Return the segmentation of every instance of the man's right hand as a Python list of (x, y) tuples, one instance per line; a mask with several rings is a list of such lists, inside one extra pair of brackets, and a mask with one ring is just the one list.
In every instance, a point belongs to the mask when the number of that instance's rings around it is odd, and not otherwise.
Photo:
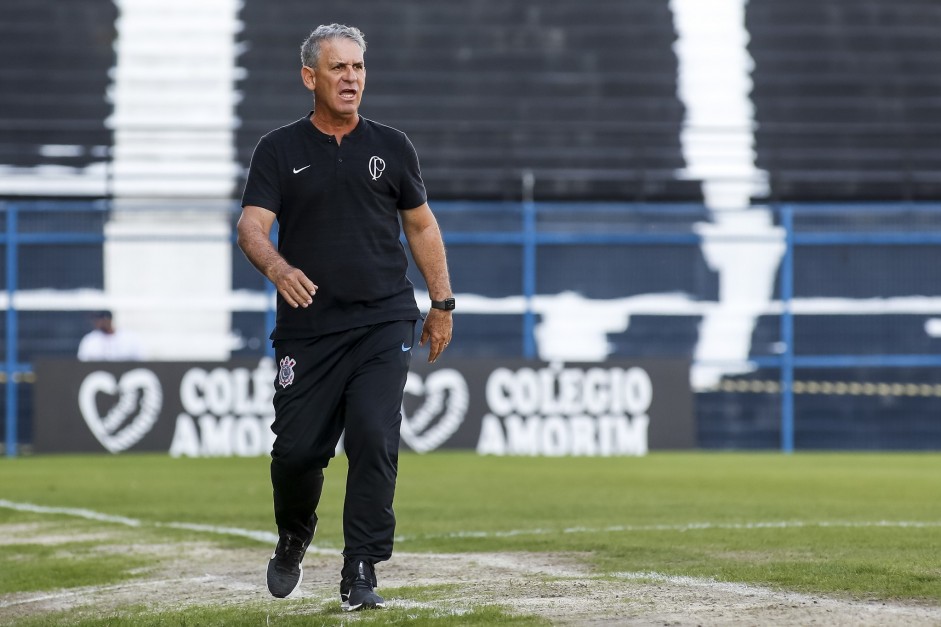
[(318, 288), (301, 270), (290, 265), (277, 251), (270, 238), (271, 229), (276, 217), (274, 212), (264, 208), (252, 205), (245, 205), (237, 225), (238, 245), (252, 264), (275, 285), (278, 291), (287, 303), (293, 308), (309, 306)]
[(272, 272), (271, 279), (278, 291), (287, 303), (293, 308), (301, 307), (306, 308), (312, 303), (312, 298), (318, 288), (301, 270), (285, 263)]

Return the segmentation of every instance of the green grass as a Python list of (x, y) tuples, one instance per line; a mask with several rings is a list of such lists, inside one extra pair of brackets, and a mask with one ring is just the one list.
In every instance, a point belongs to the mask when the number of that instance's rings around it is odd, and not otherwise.
[[(938, 454), (835, 454), (655, 453), (643, 458), (494, 458), (465, 453), (437, 453), (425, 456), (402, 454), (396, 502), (398, 550), (443, 552), (488, 551), (569, 551), (581, 553), (602, 574), (646, 571), (773, 586), (798, 591), (843, 594), (872, 599), (912, 599), (941, 603), (941, 475)], [(58, 507), (75, 507), (142, 520), (147, 533), (172, 539), (177, 531), (154, 524), (178, 521), (274, 532), (267, 459), (173, 459), (160, 455), (117, 456), (39, 456), (0, 460), (0, 499)], [(58, 549), (28, 545), (0, 550), (0, 594), (50, 586), (26, 561), (41, 565), (55, 560)], [(345, 464), (341, 457), (328, 470), (316, 544), (330, 548), (342, 548), (341, 517)], [(74, 578), (62, 585), (81, 585), (127, 577), (133, 562), (91, 565), (82, 560), (107, 560), (71, 547)], [(16, 512), (0, 507), (0, 522), (59, 519), (63, 523), (107, 527), (112, 525), (64, 517)], [(133, 621), (126, 624), (211, 624), (211, 611), (205, 622), (191, 623), (189, 615), (164, 615), (155, 623)], [(253, 540), (206, 535), (207, 540), (257, 547)], [(411, 610), (374, 620), (408, 623)], [(416, 610), (424, 622), (444, 625), (454, 617), (423, 615)], [(81, 571), (109, 572), (111, 579), (82, 579)], [(334, 624), (334, 617), (318, 616), (314, 624)], [(779, 527), (760, 527), (754, 523), (789, 523)], [(898, 526), (898, 522), (929, 523), (923, 526)], [(503, 610), (481, 607), (482, 615)], [(406, 591), (419, 599), (421, 591)]]
[(57, 545), (50, 546), (31, 544), (0, 545), (0, 592), (38, 591), (92, 585), (104, 585), (126, 580), (135, 576), (133, 571), (145, 565), (146, 560), (125, 555), (102, 555), (96, 550), (99, 544), (91, 542), (72, 543), (67, 546)]

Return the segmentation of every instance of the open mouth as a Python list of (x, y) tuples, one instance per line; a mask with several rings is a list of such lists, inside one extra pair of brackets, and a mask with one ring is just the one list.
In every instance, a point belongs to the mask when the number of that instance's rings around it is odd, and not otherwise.
[(353, 89), (342, 89), (339, 93), (341, 99), (351, 101), (355, 100), (357, 95), (357, 91)]

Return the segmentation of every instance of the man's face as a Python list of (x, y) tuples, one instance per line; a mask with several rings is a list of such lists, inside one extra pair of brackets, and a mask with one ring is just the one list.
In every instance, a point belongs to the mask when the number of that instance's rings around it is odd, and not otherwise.
[(312, 77), (313, 81), (316, 109), (318, 113), (337, 118), (346, 118), (357, 113), (365, 86), (365, 69), (363, 53), (358, 44), (351, 40), (343, 38), (321, 41), (319, 60)]

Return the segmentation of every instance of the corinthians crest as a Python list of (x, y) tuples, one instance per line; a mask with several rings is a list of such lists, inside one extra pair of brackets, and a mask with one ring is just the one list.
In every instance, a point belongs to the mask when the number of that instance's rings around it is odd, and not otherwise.
[(285, 356), (279, 363), (279, 370), (278, 381), (282, 388), (286, 388), (293, 383), (295, 376), (293, 368), (296, 363), (296, 361), (289, 356)]
[(382, 174), (385, 169), (386, 165), (383, 159), (377, 156), (371, 156), (369, 163), (369, 171), (373, 181), (376, 181)]

